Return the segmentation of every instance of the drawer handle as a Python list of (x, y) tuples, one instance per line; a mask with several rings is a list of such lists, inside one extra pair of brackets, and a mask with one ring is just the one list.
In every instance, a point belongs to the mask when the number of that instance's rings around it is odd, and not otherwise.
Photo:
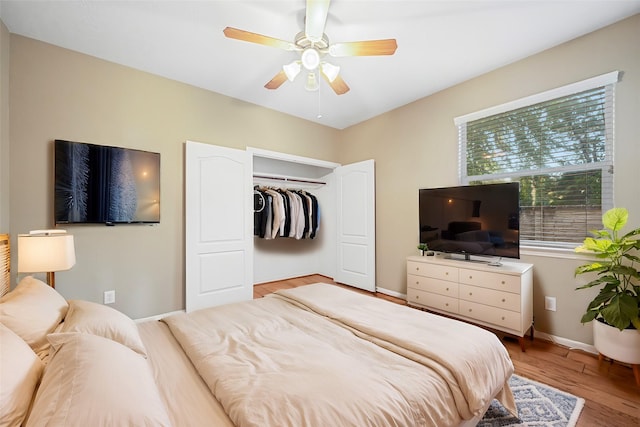
[(469, 295), (472, 296), (472, 292), (469, 292)]
[(467, 310), (470, 312), (472, 312), (472, 309), (470, 308)]
[(504, 285), (505, 283), (504, 279), (501, 283), (502, 284)]
[(446, 273), (444, 274), (448, 276), (450, 274), (448, 272), (444, 272)]
[(503, 315), (501, 319), (502, 319), (504, 322), (505, 318)]
[(419, 281), (416, 281), (416, 285), (420, 284), (419, 283)]
[(504, 303), (506, 301), (503, 297), (502, 302)]
[(445, 307), (446, 305), (448, 308), (449, 304), (450, 303), (445, 303)]
[(416, 267), (416, 271), (419, 271), (419, 267)]
[(446, 291), (449, 291), (449, 287), (448, 288), (447, 286)]
[(415, 295), (417, 296), (414, 298), (419, 299), (419, 295)]

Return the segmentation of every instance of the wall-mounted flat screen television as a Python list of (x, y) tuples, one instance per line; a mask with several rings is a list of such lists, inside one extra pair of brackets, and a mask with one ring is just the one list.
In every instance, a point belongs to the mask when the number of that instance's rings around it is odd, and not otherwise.
[(419, 211), (420, 243), (426, 243), (431, 251), (464, 255), (468, 261), (471, 255), (496, 257), (519, 258), (519, 183), (506, 183), (419, 189)]
[(55, 224), (103, 223), (108, 225), (134, 223), (160, 223), (160, 154), (146, 151), (62, 140), (55, 140), (54, 159), (55, 176), (54, 185)]

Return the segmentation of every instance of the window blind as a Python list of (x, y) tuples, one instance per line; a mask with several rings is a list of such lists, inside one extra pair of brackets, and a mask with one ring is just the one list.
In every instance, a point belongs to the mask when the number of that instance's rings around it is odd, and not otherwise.
[(614, 83), (586, 89), (580, 85), (581, 91), (512, 109), (466, 121), (458, 119), (460, 180), (462, 184), (520, 181), (520, 238), (523, 244), (542, 246), (574, 246), (588, 236), (590, 230), (602, 228), (601, 215), (603, 211), (613, 206), (613, 145)]

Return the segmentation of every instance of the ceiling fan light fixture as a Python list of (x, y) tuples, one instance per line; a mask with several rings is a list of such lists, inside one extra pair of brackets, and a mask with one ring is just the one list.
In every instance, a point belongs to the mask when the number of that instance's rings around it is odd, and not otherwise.
[(309, 72), (307, 76), (307, 80), (305, 85), (305, 89), (308, 91), (316, 91), (319, 89), (319, 85), (318, 80), (316, 77), (316, 73), (312, 72)]
[(337, 77), (339, 73), (340, 69), (340, 67), (329, 63), (323, 63), (322, 66), (322, 71), (331, 84)]
[(392, 39), (366, 40), (331, 44), (325, 32), (329, 8), (331, 0), (306, 0), (306, 12), (304, 22), (304, 29), (296, 34), (293, 42), (283, 40), (227, 26), (223, 31), (225, 37), (242, 41), (264, 45), (295, 52), (299, 55), (298, 59), (289, 64), (283, 65), (280, 70), (270, 81), (265, 84), (265, 88), (272, 90), (277, 89), (288, 80), (292, 82), (303, 69), (307, 74), (305, 88), (309, 91), (319, 91), (319, 75), (323, 78), (337, 95), (342, 95), (351, 90), (340, 74), (340, 67), (322, 62), (323, 58), (327, 55), (334, 57), (394, 55), (397, 49), (397, 41)]
[(319, 53), (316, 49), (312, 48), (304, 49), (301, 55), (301, 60), (302, 64), (307, 70), (311, 71), (316, 69), (320, 64), (320, 57)]
[(293, 82), (296, 76), (300, 73), (301, 69), (301, 62), (299, 61), (294, 61), (290, 63), (283, 66), (283, 70), (285, 73), (289, 81)]

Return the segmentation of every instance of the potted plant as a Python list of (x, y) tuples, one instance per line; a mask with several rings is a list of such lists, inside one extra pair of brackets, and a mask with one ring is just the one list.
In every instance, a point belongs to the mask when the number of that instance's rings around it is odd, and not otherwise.
[(613, 208), (604, 213), (602, 220), (605, 229), (591, 232), (595, 237), (587, 237), (581, 246), (575, 249), (576, 252), (594, 254), (597, 261), (580, 266), (575, 270), (575, 274), (596, 273), (598, 277), (576, 290), (600, 287), (599, 293), (589, 304), (581, 320), (584, 323), (594, 320), (594, 345), (600, 353), (610, 358), (634, 365), (636, 380), (640, 383), (640, 340), (640, 273), (635, 265), (640, 259), (636, 254), (640, 247), (640, 241), (637, 236), (640, 235), (640, 227), (623, 234), (621, 231), (628, 221), (628, 211), (624, 208)]
[(421, 255), (423, 256), (425, 255), (425, 251), (428, 251), (428, 245), (425, 243), (420, 243), (417, 247), (420, 251)]

